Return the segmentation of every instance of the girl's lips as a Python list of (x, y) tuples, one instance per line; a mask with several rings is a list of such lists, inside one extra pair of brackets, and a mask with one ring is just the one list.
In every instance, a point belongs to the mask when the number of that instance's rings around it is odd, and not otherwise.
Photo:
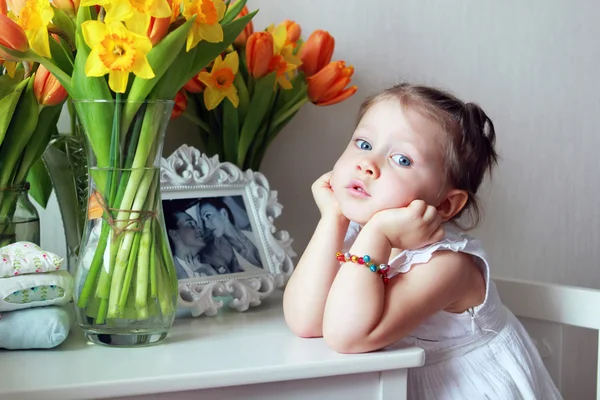
[(362, 181), (357, 180), (353, 180), (346, 188), (350, 191), (350, 193), (356, 196), (363, 197), (370, 197), (370, 195), (366, 190), (365, 186)]

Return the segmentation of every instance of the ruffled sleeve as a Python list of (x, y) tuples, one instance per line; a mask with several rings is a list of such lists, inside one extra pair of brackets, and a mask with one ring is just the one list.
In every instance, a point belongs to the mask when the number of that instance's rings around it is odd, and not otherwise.
[(440, 241), (418, 249), (408, 250), (403, 251), (390, 262), (390, 272), (388, 276), (391, 277), (401, 273), (405, 273), (409, 271), (413, 265), (427, 263), (431, 258), (434, 252), (442, 250), (450, 250), (456, 252), (464, 251), (469, 242), (469, 237), (453, 230), (448, 230), (446, 227), (446, 237)]

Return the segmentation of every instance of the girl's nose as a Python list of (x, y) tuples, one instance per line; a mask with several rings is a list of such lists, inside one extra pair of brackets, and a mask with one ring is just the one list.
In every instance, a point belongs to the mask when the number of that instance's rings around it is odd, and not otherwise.
[(378, 178), (380, 173), (379, 167), (377, 165), (373, 160), (367, 157), (363, 157), (358, 161), (356, 168), (361, 174), (367, 175), (373, 178)]

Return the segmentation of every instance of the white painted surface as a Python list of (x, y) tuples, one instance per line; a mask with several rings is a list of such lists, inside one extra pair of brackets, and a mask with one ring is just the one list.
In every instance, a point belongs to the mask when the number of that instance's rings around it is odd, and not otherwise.
[[(304, 379), (321, 386), (327, 386), (325, 382), (311, 379), (333, 376), (376, 373), (383, 371), (420, 366), (424, 361), (424, 351), (418, 348), (398, 349), (355, 355), (345, 355), (337, 353), (327, 347), (322, 339), (301, 339), (292, 334), (284, 323), (280, 295), (269, 298), (263, 306), (242, 314), (229, 310), (216, 317), (176, 320), (175, 326), (163, 344), (146, 348), (118, 349), (86, 344), (80, 331), (76, 330), (63, 345), (54, 350), (42, 351), (0, 351), (0, 399), (78, 399), (131, 396), (277, 382)], [(363, 381), (354, 378), (343, 380), (347, 386), (356, 381), (358, 391), (365, 390)], [(379, 379), (371, 380), (371, 392), (378, 393)], [(35, 377), (22, 371), (38, 371), (44, 366), (44, 373), (35, 373)], [(295, 384), (289, 382), (288, 387), (293, 388)], [(328, 385), (330, 390), (336, 385)]]
[[(600, 307), (600, 290), (587, 289), (569, 286), (526, 281), (522, 280), (496, 278), (495, 282), (499, 293), (505, 305), (517, 316), (540, 321), (591, 329), (596, 332), (596, 346), (588, 351), (596, 350), (597, 356), (596, 361), (597, 380), (596, 399), (600, 400), (600, 352), (597, 351), (600, 347), (599, 335), (600, 321), (598, 314)], [(542, 326), (535, 326), (530, 323), (534, 321), (524, 321), (527, 330), (534, 339), (544, 361), (554, 356), (561, 357), (562, 349), (558, 348), (553, 348), (552, 343), (558, 343), (551, 330), (544, 330)], [(581, 371), (582, 364), (575, 359), (575, 370)], [(549, 370), (554, 379), (557, 371)], [(582, 398), (578, 394), (572, 393), (573, 398)], [(560, 390), (561, 382), (557, 381)]]
[(391, 397), (379, 397), (379, 373), (364, 373), (362, 374), (337, 376), (324, 378), (296, 380), (282, 382), (228, 387), (154, 395), (114, 398), (109, 400), (234, 400), (238, 399), (249, 400), (347, 400), (351, 399), (380, 400), (402, 400), (406, 398), (402, 394)]
[[(262, 167), (285, 209), (277, 224), (278, 228), (288, 230), (295, 240), (294, 249), (301, 254), (319, 217), (310, 192), (310, 185), (321, 174), (331, 168), (350, 136), (356, 111), (363, 98), (402, 79), (447, 87), (467, 100), (479, 102), (496, 124), (501, 161), (492, 185), (482, 191), (487, 218), (475, 232), (487, 247), (495, 274), (508, 277), (596, 288), (600, 288), (600, 177), (598, 150), (600, 146), (600, 97), (598, 93), (600, 50), (597, 40), (600, 35), (600, 3), (591, 1), (543, 0), (518, 1), (464, 0), (382, 0), (367, 2), (360, 0), (249, 0), (250, 8), (260, 8), (254, 24), (257, 30), (290, 17), (301, 24), (306, 35), (316, 28), (328, 29), (336, 38), (335, 59), (345, 59), (356, 67), (354, 80), (359, 86), (359, 92), (347, 102), (326, 108), (307, 105), (274, 142)], [(595, 370), (574, 366), (594, 364), (595, 352), (585, 351), (596, 343), (583, 331), (565, 330), (564, 392), (567, 398), (584, 399), (593, 397), (596, 378)], [(169, 154), (182, 143), (198, 146), (199, 141), (193, 127), (178, 119), (170, 125), (165, 154)], [(42, 221), (42, 242), (49, 249), (62, 249), (60, 230)]]

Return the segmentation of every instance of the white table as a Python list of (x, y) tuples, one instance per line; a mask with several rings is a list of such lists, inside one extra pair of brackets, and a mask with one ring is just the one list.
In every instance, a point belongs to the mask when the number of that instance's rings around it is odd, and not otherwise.
[(321, 339), (304, 339), (294, 336), (286, 327), (281, 310), (281, 296), (277, 295), (245, 313), (222, 309), (219, 316), (178, 319), (166, 340), (160, 345), (141, 348), (111, 348), (86, 343), (80, 331), (76, 327), (67, 341), (55, 349), (32, 351), (0, 351), (0, 400), (17, 399), (59, 399), (120, 398), (152, 400), (160, 399), (177, 400), (191, 399), (212, 400), (242, 399), (247, 400), (315, 400), (346, 400), (350, 399), (377, 400), (405, 399), (406, 393), (407, 368), (419, 366), (424, 363), (424, 352), (420, 348), (393, 349), (359, 355), (343, 355), (330, 350)]

